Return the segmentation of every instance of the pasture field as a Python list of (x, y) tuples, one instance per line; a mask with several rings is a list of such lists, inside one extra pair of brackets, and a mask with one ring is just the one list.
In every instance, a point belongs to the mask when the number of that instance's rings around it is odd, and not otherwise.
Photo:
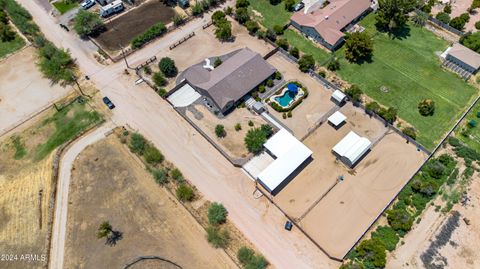
[(253, 13), (252, 15), (258, 18), (261, 23), (266, 27), (272, 29), (274, 25), (278, 25), (283, 26), (289, 22), (292, 13), (286, 10), (285, 6), (283, 1), (277, 5), (271, 5), (268, 0), (256, 0), (254, 1), (249, 1), (250, 3), (249, 10)]
[[(480, 102), (475, 105), (475, 106), (469, 113), (463, 121), (456, 130), (456, 137), (469, 146), (479, 152), (480, 152), (480, 123), (479, 125), (480, 119)], [(469, 125), (469, 121), (473, 121), (478, 122), (476, 126)]]

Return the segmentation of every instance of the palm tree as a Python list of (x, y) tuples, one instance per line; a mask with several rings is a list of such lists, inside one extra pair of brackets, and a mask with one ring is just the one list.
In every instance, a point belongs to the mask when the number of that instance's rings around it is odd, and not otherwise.
[(428, 19), (428, 14), (425, 13), (420, 11), (416, 11), (411, 18), (412, 22), (417, 26), (424, 26), (426, 23)]
[(113, 231), (111, 224), (107, 221), (105, 221), (101, 223), (98, 229), (97, 238), (101, 238), (108, 237)]

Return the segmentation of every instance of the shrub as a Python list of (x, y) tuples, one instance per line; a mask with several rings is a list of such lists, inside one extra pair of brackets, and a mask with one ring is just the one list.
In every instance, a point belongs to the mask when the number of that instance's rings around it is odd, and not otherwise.
[(363, 92), (360, 88), (360, 87), (356, 85), (352, 85), (352, 86), (345, 90), (345, 94), (349, 96), (354, 102), (361, 102), (361, 99)]
[(323, 70), (319, 70), (318, 73), (318, 75), (324, 78), (326, 77), (326, 72)]
[(208, 216), (209, 224), (213, 225), (217, 225), (225, 223), (227, 218), (228, 212), (224, 206), (220, 203), (215, 202), (210, 205), (210, 206), (208, 210)]
[(477, 21), (475, 24), (475, 28), (478, 30), (480, 30), (480, 21)]
[(292, 46), (290, 50), (289, 49), (289, 54), (294, 57), (298, 59), (300, 54), (299, 51), (300, 50), (296, 47)]
[(240, 131), (242, 128), (240, 123), (235, 124), (235, 127), (234, 127), (236, 131)]
[(129, 147), (132, 152), (141, 155), (143, 155), (147, 142), (146, 140), (141, 134), (137, 133), (133, 133), (130, 138), (130, 140)]
[(400, 238), (399, 237), (394, 229), (389, 226), (380, 226), (372, 233), (371, 238), (376, 238), (382, 242), (385, 246), (385, 248), (389, 251), (393, 251), (398, 243)]
[(93, 13), (86, 10), (80, 9), (74, 19), (74, 29), (78, 35), (84, 38), (100, 29), (104, 28), (104, 24), (97, 13)]
[(221, 23), (217, 26), (215, 30), (215, 37), (221, 41), (227, 41), (231, 39), (232, 37), (232, 27), (230, 22), (226, 20), (225, 21)]
[(288, 51), (289, 47), (288, 41), (285, 39), (278, 39), (276, 42), (277, 45), (281, 48), (287, 51)]
[(215, 68), (222, 64), (223, 63), (221, 59), (218, 57), (217, 57), (214, 62), (214, 66)]
[(335, 71), (340, 69), (340, 63), (337, 57), (334, 57), (333, 59), (329, 61), (327, 65), (327, 69), (331, 71)]
[(374, 101), (372, 102), (367, 103), (365, 107), (366, 107), (366, 109), (375, 113), (378, 113), (379, 112), (381, 107), (380, 106), (377, 102)]
[(258, 88), (258, 92), (263, 93), (267, 90), (266, 89), (264, 85), (260, 85)]
[(213, 24), (217, 26), (221, 23), (228, 19), (226, 19), (226, 14), (223, 12), (219, 10), (216, 10), (211, 17)]
[(295, 4), (295, 0), (286, 0), (284, 1), (285, 9), (288, 11), (293, 11)]
[(163, 57), (160, 61), (158, 65), (161, 72), (167, 77), (174, 77), (177, 75), (178, 71), (176, 66), (175, 65), (175, 61), (168, 57)]
[(149, 67), (148, 65), (144, 67), (143, 70), (145, 73), (145, 74), (150, 75), (152, 74), (152, 69), (151, 71), (150, 65)]
[(178, 182), (183, 182), (184, 178), (182, 173), (181, 172), (178, 168), (174, 168), (170, 173), (171, 177)]
[(155, 180), (155, 182), (161, 185), (163, 185), (167, 183), (168, 181), (167, 173), (162, 169), (155, 169), (151, 171), (151, 172)]
[(216, 125), (215, 129), (215, 133), (217, 137), (222, 138), (226, 136), (226, 132), (224, 126), (220, 124)]
[(393, 124), (393, 122), (395, 122), (397, 115), (397, 109), (393, 107), (391, 107), (387, 109), (383, 108), (380, 108), (378, 115), (380, 116), (386, 121), (391, 124)]
[(245, 8), (249, 6), (250, 4), (248, 0), (237, 0), (236, 2), (236, 6), (237, 10), (239, 8)]
[(192, 15), (196, 16), (200, 15), (203, 11), (203, 6), (202, 6), (201, 2), (197, 2), (192, 6), (191, 11), (192, 11)]
[(270, 4), (272, 5), (276, 5), (282, 2), (282, 0), (269, 0)]
[(157, 93), (160, 95), (158, 96), (165, 97), (167, 93), (167, 90), (164, 88), (159, 88), (157, 91)]
[(16, 34), (15, 33), (11, 28), (9, 24), (6, 24), (2, 22), (0, 22), (0, 41), (3, 42), (9, 42), (15, 39)]
[(304, 54), (300, 59), (298, 62), (299, 66), (299, 69), (303, 72), (307, 72), (315, 67), (315, 61), (312, 55), (306, 54)]
[(272, 79), (268, 79), (266, 83), (267, 86), (269, 87), (273, 87), (274, 85), (274, 83)]
[(277, 36), (273, 30), (272, 29), (268, 29), (266, 33), (266, 38), (272, 41), (276, 41)]
[(287, 113), (287, 117), (290, 118), (292, 117), (292, 111), (288, 111)]
[(450, 4), (448, 4), (444, 7), (443, 12), (444, 12), (448, 14), (450, 14), (452, 12), (452, 8)]
[(40, 57), (39, 64), (40, 71), (49, 79), (54, 83), (63, 82), (73, 82), (74, 73), (72, 69), (74, 64), (69, 52), (62, 49), (59, 49), (49, 42), (47, 40), (42, 48), (39, 49), (39, 53)]
[(248, 9), (243, 7), (241, 8), (237, 8), (235, 13), (235, 17), (237, 21), (241, 24), (245, 24), (246, 22), (250, 20), (250, 15), (249, 17)]
[(259, 29), (260, 28), (257, 22), (250, 20), (246, 22), (245, 25), (250, 34), (255, 34)]
[(224, 229), (220, 229), (219, 227), (215, 227), (210, 225), (207, 229), (207, 240), (213, 247), (218, 248), (226, 248), (228, 245), (230, 238), (228, 231)]
[(228, 6), (224, 8), (224, 10), (225, 14), (230, 16), (231, 15), (233, 14), (233, 8), (230, 6)]
[(185, 17), (183, 15), (176, 13), (173, 18), (173, 22), (175, 26), (179, 26), (183, 24), (185, 21)]
[[(449, 24), (452, 27), (458, 30), (462, 31), (465, 25), (468, 22), (467, 17), (469, 20), (469, 15), (466, 13), (465, 13), (463, 14), (461, 15), (452, 19)], [(464, 14), (465, 14), (467, 15), (465, 16)]]
[(248, 126), (253, 127), (254, 126), (254, 122), (251, 120), (248, 121)]
[(436, 19), (437, 19), (442, 22), (446, 24), (448, 24), (450, 21), (450, 17), (447, 13), (443, 12), (441, 12), (436, 15)]
[(162, 23), (161, 22), (156, 24), (151, 27), (146, 31), (133, 39), (131, 43), (132, 48), (138, 48), (142, 46), (148, 42), (164, 34), (167, 30), (166, 26)]
[(400, 209), (393, 209), (387, 211), (387, 216), (388, 222), (393, 229), (397, 231), (402, 231), (406, 232), (410, 230), (413, 223), (413, 219), (411, 215), (406, 210)]
[(284, 111), (282, 114), (282, 118), (285, 119), (287, 118), (287, 115)]
[(403, 133), (408, 136), (415, 140), (416, 138), (416, 130), (412, 127), (406, 127), (402, 129), (402, 133)]
[(245, 269), (263, 269), (267, 267), (268, 265), (268, 263), (266, 259), (261, 255), (255, 255), (252, 259), (245, 267)]
[(273, 27), (273, 31), (274, 31), (276, 35), (283, 35), (284, 31), (284, 27), (280, 25), (274, 25)]
[(157, 164), (163, 162), (164, 158), (163, 154), (155, 147), (149, 144), (147, 144), (144, 151), (144, 157), (146, 162), (150, 164)]
[(186, 184), (182, 183), (181, 183), (176, 190), (176, 195), (179, 200), (183, 202), (190, 201), (192, 201), (194, 197), (194, 192), (192, 188)]
[(364, 262), (373, 264), (377, 268), (381, 268), (385, 267), (386, 261), (386, 251), (385, 246), (381, 240), (377, 239), (372, 239), (366, 240), (361, 241), (356, 250), (358, 256), (364, 260)]
[(251, 262), (251, 261), (255, 255), (255, 252), (251, 249), (247, 247), (243, 246), (245, 247), (241, 247), (237, 252), (237, 258), (242, 265), (244, 266)]
[(424, 99), (418, 104), (418, 108), (419, 112), (422, 116), (431, 116), (434, 114), (435, 108), (435, 103), (433, 100), (429, 99)]
[(272, 126), (271, 126), (267, 124), (262, 124), (261, 127), (262, 132), (264, 133), (267, 138), (271, 136), (273, 134), (273, 130)]
[(155, 85), (159, 87), (165, 86), (167, 83), (167, 81), (164, 76), (159, 72), (157, 72), (153, 74), (152, 79)]

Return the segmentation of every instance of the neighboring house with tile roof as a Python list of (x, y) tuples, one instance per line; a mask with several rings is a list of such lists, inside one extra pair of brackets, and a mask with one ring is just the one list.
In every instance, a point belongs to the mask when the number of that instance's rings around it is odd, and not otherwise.
[(322, 5), (310, 5), (314, 8), (307, 8), (294, 13), (291, 18), (291, 24), (306, 35), (312, 38), (330, 50), (336, 49), (344, 40), (344, 31), (347, 26), (356, 22), (376, 6), (376, 1), (372, 0), (330, 0), (330, 2), (324, 6)]
[(183, 75), (186, 81), (198, 92), (212, 101), (215, 106), (224, 114), (234, 107), (244, 97), (259, 85), (273, 76), (277, 70), (267, 62), (261, 55), (246, 48), (244, 48), (228, 54), (228, 58), (224, 60), (222, 64), (212, 70), (201, 64), (194, 65), (186, 70)]

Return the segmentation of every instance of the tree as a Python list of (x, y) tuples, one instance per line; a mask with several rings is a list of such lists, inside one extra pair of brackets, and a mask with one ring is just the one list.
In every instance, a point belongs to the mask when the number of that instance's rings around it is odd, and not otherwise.
[(249, 6), (250, 4), (248, 0), (237, 0), (236, 2), (236, 6), (237, 10), (239, 8), (245, 8)]
[(257, 22), (250, 20), (246, 22), (245, 25), (250, 34), (255, 34), (259, 29), (260, 28)]
[(168, 57), (163, 57), (160, 61), (158, 66), (159, 66), (160, 71), (167, 77), (174, 77), (177, 75), (178, 71), (176, 66), (175, 65), (175, 61)]
[(221, 59), (218, 57), (217, 57), (214, 62), (214, 66), (215, 68), (222, 64), (223, 63)]
[(377, 102), (373, 101), (374, 102), (368, 102), (370, 103), (366, 104), (366, 109), (373, 112), (378, 114), (379, 111), (381, 107), (380, 106)]
[(435, 103), (433, 100), (429, 99), (424, 99), (418, 104), (418, 108), (419, 112), (422, 116), (431, 116), (434, 114), (435, 108)]
[(224, 206), (220, 203), (215, 202), (210, 205), (210, 206), (208, 210), (208, 219), (210, 224), (213, 225), (217, 225), (225, 223), (227, 218), (228, 212)]
[(144, 157), (146, 162), (154, 165), (163, 162), (164, 158), (163, 154), (155, 147), (149, 144), (147, 144), (147, 146), (144, 151)]
[(247, 247), (243, 246), (245, 247), (241, 247), (237, 252), (237, 258), (242, 265), (244, 266), (251, 262), (251, 261), (255, 255), (255, 252), (251, 249)]
[(408, 13), (414, 9), (416, 5), (416, 0), (379, 0), (379, 7), (376, 14), (376, 24), (380, 29), (392, 32), (402, 28), (406, 24), (408, 17)]
[(207, 240), (213, 247), (218, 248), (226, 248), (228, 245), (230, 238), (230, 236), (227, 230), (223, 229), (211, 225), (207, 227)]
[(253, 128), (248, 131), (246, 136), (244, 140), (246, 146), (249, 151), (256, 154), (260, 152), (262, 149), (263, 144), (267, 141), (267, 137), (264, 131), (260, 128)]
[(228, 21), (224, 21), (224, 22), (217, 26), (217, 27), (215, 30), (215, 36), (221, 41), (227, 41), (231, 39), (232, 37), (232, 27), (230, 22)]
[(331, 71), (335, 71), (340, 69), (340, 63), (337, 57), (333, 57), (328, 63), (327, 65), (327, 69)]
[(42, 73), (54, 83), (61, 82), (72, 82), (74, 74), (72, 68), (74, 64), (69, 52), (62, 49), (58, 49), (51, 43), (47, 41), (43, 47), (39, 49), (40, 60), (38, 64)]
[(277, 34), (275, 35), (283, 35), (284, 31), (284, 27), (280, 25), (274, 25), (273, 27), (273, 31)]
[(11, 29), (10, 25), (0, 22), (0, 41), (3, 42), (9, 42), (15, 39), (15, 32)]
[(371, 37), (365, 32), (355, 32), (348, 35), (346, 39), (345, 50), (345, 56), (348, 61), (353, 62), (358, 62), (370, 58), (372, 54), (373, 50), (373, 41)]
[(7, 15), (4, 11), (0, 9), (0, 23), (7, 24), (8, 24), (9, 20)]
[(215, 133), (217, 137), (222, 138), (226, 136), (226, 132), (224, 126), (220, 124), (216, 125), (215, 129)]
[(181, 183), (176, 190), (176, 195), (179, 200), (183, 202), (190, 201), (192, 201), (194, 197), (194, 193), (192, 188), (186, 184), (185, 183)]
[(315, 67), (315, 61), (312, 55), (306, 54), (304, 54), (300, 59), (298, 62), (299, 66), (299, 69), (303, 72), (307, 72)]
[(446, 24), (449, 24), (450, 20), (450, 18), (449, 14), (448, 14), (444, 12), (441, 12), (436, 15), (436, 19)]
[(111, 234), (113, 230), (111, 224), (107, 221), (105, 221), (101, 223), (97, 231), (97, 237), (98, 239), (102, 238), (107, 237)]
[(408, 136), (415, 140), (417, 136), (416, 134), (416, 130), (412, 127), (405, 127), (402, 129), (402, 133), (403, 133)]
[(277, 4), (281, 3), (282, 0), (269, 0), (270, 4), (273, 5), (279, 5)]
[(147, 141), (146, 140), (141, 134), (137, 133), (133, 133), (130, 138), (130, 142), (129, 147), (132, 152), (141, 155), (143, 155), (146, 145)]
[(395, 230), (389, 226), (380, 226), (373, 232), (372, 233), (371, 238), (378, 238), (385, 246), (388, 251), (393, 251), (398, 243), (400, 239)]
[(292, 46), (289, 51), (289, 54), (294, 57), (298, 59), (300, 54), (299, 51), (300, 50), (296, 47)]
[(156, 86), (161, 87), (166, 85), (167, 83), (167, 82), (164, 76), (159, 72), (155, 72), (153, 75), (152, 79)]
[(373, 239), (365, 240), (361, 241), (361, 242), (356, 249), (358, 256), (364, 260), (364, 262), (369, 263), (378, 268), (384, 268), (386, 263), (386, 250), (384, 244), (378, 239), (371, 238)]
[(293, 11), (294, 7), (296, 3), (295, 4), (295, 0), (286, 0), (284, 1), (285, 9), (288, 11)]
[(465, 13), (461, 15), (457, 17), (456, 17), (451, 20), (449, 25), (454, 28), (461, 31), (463, 30), (465, 25), (468, 21), (469, 20), (469, 16), (468, 13)]
[(412, 15), (411, 19), (414, 24), (415, 25), (421, 27), (419, 26), (424, 26), (428, 20), (428, 14), (427, 14), (423, 12), (416, 12)]
[(289, 49), (289, 45), (287, 40), (282, 38), (280, 40), (279, 38), (276, 42), (277, 45), (281, 48), (285, 50), (288, 50)]
[(473, 33), (468, 33), (460, 38), (460, 43), (469, 48), (475, 51), (480, 53), (480, 32), (477, 32)]
[(352, 85), (352, 86), (345, 90), (345, 94), (349, 96), (352, 100), (352, 101), (357, 102), (361, 102), (361, 97), (363, 93), (363, 92), (358, 85)]
[(241, 24), (245, 24), (246, 22), (250, 20), (250, 17), (248, 13), (248, 9), (243, 7), (241, 8), (237, 8), (235, 13), (235, 17), (237, 21)]
[(90, 12), (86, 10), (80, 9), (80, 10), (77, 14), (74, 19), (74, 29), (78, 35), (84, 38), (104, 28), (104, 24), (103, 22), (97, 13)]
[(213, 24), (217, 26), (221, 23), (228, 19), (226, 19), (226, 14), (223, 12), (219, 10), (216, 10), (211, 17)]
[(175, 26), (179, 26), (183, 24), (185, 22), (185, 18), (182, 14), (176, 13), (175, 14), (173, 18), (173, 21)]
[(393, 209), (387, 211), (387, 216), (388, 222), (393, 229), (397, 231), (402, 231), (407, 232), (410, 230), (413, 223), (413, 219), (411, 215), (404, 209)]

